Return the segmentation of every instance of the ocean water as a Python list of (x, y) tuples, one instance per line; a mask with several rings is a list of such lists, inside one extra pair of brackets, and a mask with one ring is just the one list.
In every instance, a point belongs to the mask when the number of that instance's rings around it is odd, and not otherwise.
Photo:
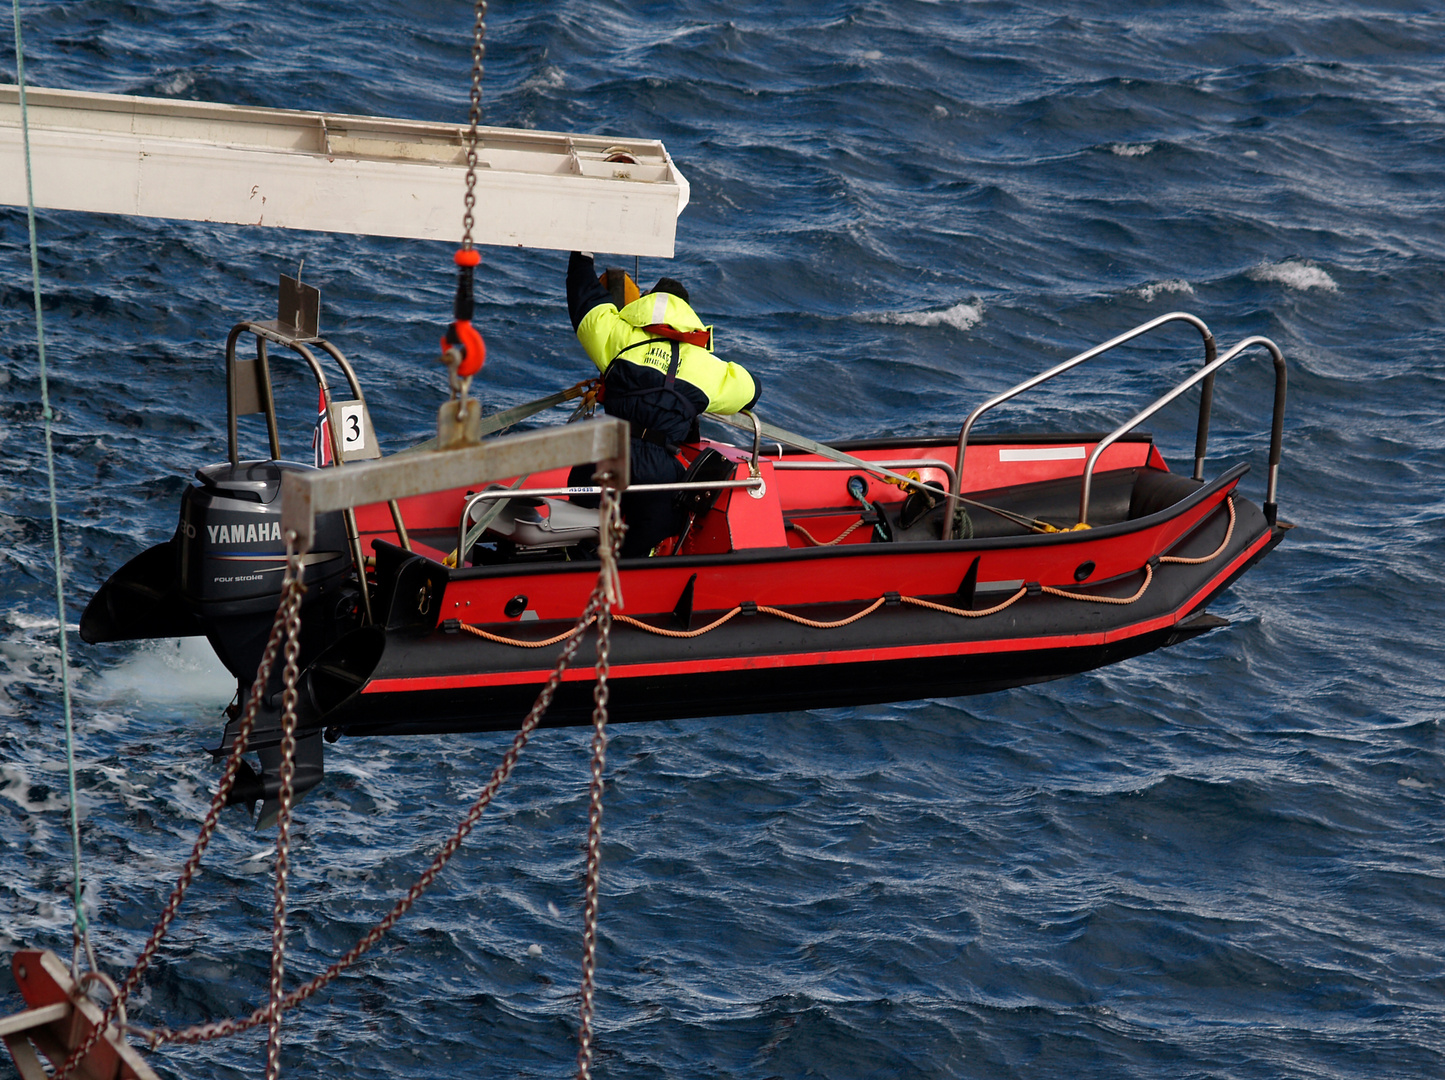
[[(842, 0), (803, 4), (539, 0), (492, 5), (485, 93), (488, 123), (662, 138), (693, 186), (674, 260), (641, 267), (686, 280), (727, 355), (762, 376), (766, 419), (822, 437), (948, 432), (986, 395), (1166, 310), (1192, 310), (1226, 343), (1265, 333), (1285, 350), (1291, 379), (1279, 507), (1297, 529), (1211, 609), (1233, 625), (1184, 645), (1066, 681), (982, 697), (617, 727), (609, 751), (598, 979), (598, 1077), (1430, 1078), (1445, 1073), (1445, 851), (1440, 812), (1445, 558), (1445, 188), (1445, 12), (1430, 3), (1145, 2)], [(233, 321), (270, 315), (276, 274), (297, 270), (323, 291), (323, 325), (360, 369), (383, 442), (397, 448), (425, 435), (444, 381), (432, 358), (452, 290), (448, 245), (47, 212), (38, 214), (69, 624), (111, 569), (169, 533), (191, 469), (225, 455), (222, 343)], [(559, 1076), (572, 1070), (578, 1002), (587, 733), (545, 731), (435, 889), (364, 963), (286, 1021), (285, 1074), (322, 1077)], [(471, 11), (463, 2), (21, 2), (31, 85), (463, 122)], [(24, 212), (0, 208), (0, 946), (68, 948), (70, 884), (55, 612)], [(217, 778), (206, 754), (231, 688), (203, 643), (87, 647), (72, 633), (87, 909), (106, 969), (123, 974), (162, 906)], [(339, 742), (296, 825), (288, 980), (318, 973), (383, 912), (429, 859), (506, 747), (504, 736)], [(243, 1013), (265, 999), (272, 837), (230, 810), (184, 910), (131, 1011), (138, 1022), (178, 1024)], [(520, 403), (587, 374), (563, 310), (564, 253), (490, 250), (481, 273), (487, 407)], [(997, 412), (995, 427), (1098, 428), (1122, 420), (1198, 360), (1185, 329), (1081, 370)], [(1247, 460), (1251, 498), (1261, 493), (1272, 376), (1254, 360), (1223, 373), (1216, 397), (1211, 469)], [(164, 1077), (256, 1076), (264, 1056), (257, 1035), (154, 1055)], [(1187, 465), (1194, 417), (1184, 404), (1153, 424), (1167, 457)], [(288, 446), (307, 454), (303, 399)]]

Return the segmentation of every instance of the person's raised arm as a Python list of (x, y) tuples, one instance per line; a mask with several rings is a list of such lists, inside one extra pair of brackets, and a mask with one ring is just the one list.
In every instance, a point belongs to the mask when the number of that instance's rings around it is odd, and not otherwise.
[(569, 314), (575, 332), (589, 311), (602, 304), (612, 304), (611, 294), (599, 282), (592, 254), (573, 251), (570, 256), (566, 282), (566, 288)]

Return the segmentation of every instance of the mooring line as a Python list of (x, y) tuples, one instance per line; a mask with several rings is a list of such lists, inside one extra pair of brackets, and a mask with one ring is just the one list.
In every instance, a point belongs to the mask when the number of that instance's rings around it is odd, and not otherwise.
[(72, 977), (80, 981), (79, 952), (84, 951), (89, 971), (98, 970), (90, 940), (83, 904), (83, 880), (79, 832), (72, 707), (64, 595), (65, 595), (52, 432), (53, 413), (49, 400), (32, 167), (29, 135), (22, 27), (19, 0), (12, 0), (16, 65), (27, 195), (27, 220), (46, 464), (55, 574), (56, 600), (69, 801), (70, 832), (73, 855), (73, 939), (71, 965)]

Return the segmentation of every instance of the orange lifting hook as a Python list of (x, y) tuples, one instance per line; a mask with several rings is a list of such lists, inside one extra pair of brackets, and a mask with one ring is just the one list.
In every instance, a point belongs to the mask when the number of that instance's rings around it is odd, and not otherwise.
[(474, 269), (480, 264), (480, 252), (468, 247), (457, 251), (453, 258), (458, 267), (458, 283), (454, 306), (454, 318), (440, 344), (445, 357), (454, 356), (458, 358), (456, 373), (460, 378), (470, 378), (480, 370), (485, 360), (486, 349), (482, 336), (472, 323), (474, 305), (473, 294)]

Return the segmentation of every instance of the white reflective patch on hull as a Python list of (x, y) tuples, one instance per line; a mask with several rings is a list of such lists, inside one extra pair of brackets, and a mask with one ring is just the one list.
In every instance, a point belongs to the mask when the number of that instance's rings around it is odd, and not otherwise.
[(1072, 446), (1070, 447), (1058, 447), (1019, 449), (999, 449), (999, 462), (1046, 461), (1082, 460), (1086, 457), (1084, 446)]

